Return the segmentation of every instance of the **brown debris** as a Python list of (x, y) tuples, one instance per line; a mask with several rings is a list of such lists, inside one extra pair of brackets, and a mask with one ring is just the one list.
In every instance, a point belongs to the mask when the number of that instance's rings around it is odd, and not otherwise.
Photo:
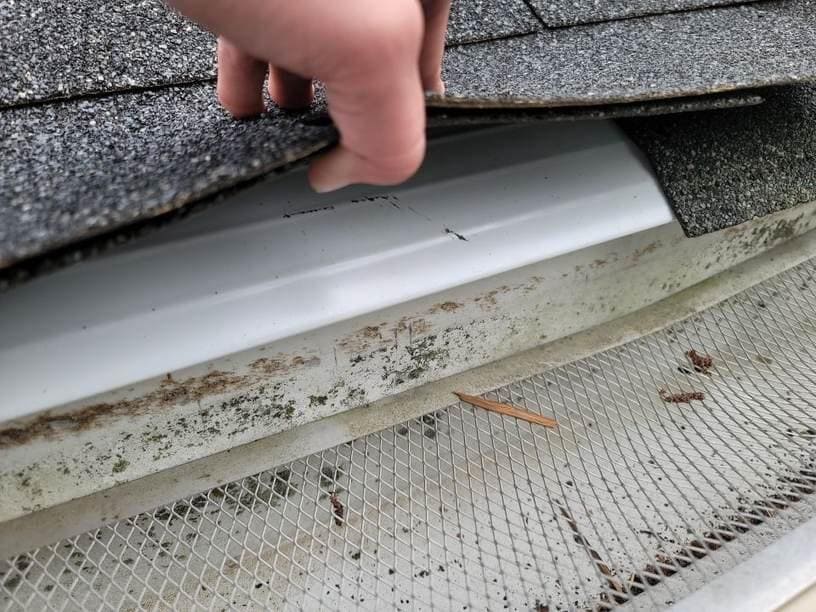
[(287, 375), (292, 371), (304, 367), (312, 367), (320, 365), (320, 359), (315, 356), (307, 357), (299, 356), (289, 357), (284, 354), (274, 358), (259, 358), (251, 363), (250, 367), (255, 373), (263, 375)]
[(451, 301), (448, 301), (434, 306), (428, 311), (432, 314), (437, 314), (440, 310), (446, 312), (454, 312), (463, 306), (463, 304)]
[(34, 439), (59, 436), (67, 432), (85, 431), (106, 418), (144, 414), (154, 409), (159, 409), (198, 401), (208, 396), (221, 394), (241, 388), (249, 384), (249, 378), (216, 370), (199, 377), (192, 377), (178, 381), (166, 375), (157, 389), (138, 398), (121, 400), (117, 402), (95, 404), (73, 412), (59, 413), (46, 412), (29, 422), (0, 429), (0, 448), (27, 443)]
[(332, 493), (329, 498), (332, 506), (332, 511), (334, 519), (336, 526), (341, 527), (344, 525), (345, 507), (341, 501), (336, 493)]
[(696, 371), (703, 374), (710, 375), (710, 371), (713, 366), (713, 358), (709, 355), (701, 355), (692, 349), (687, 352), (686, 355)]
[(654, 253), (661, 245), (661, 241), (655, 241), (641, 248), (636, 250), (632, 255), (632, 261), (637, 262), (639, 261), (641, 257)]
[(261, 358), (249, 365), (255, 375), (241, 375), (226, 371), (214, 370), (200, 376), (177, 379), (167, 372), (155, 389), (137, 398), (95, 404), (67, 413), (45, 412), (33, 419), (14, 423), (0, 428), (0, 448), (25, 444), (35, 439), (59, 437), (66, 433), (88, 430), (108, 418), (146, 414), (152, 411), (200, 401), (208, 397), (235, 392), (261, 381), (272, 375), (284, 375), (297, 368), (318, 366), (320, 358), (298, 356), (290, 357), (282, 356), (274, 359)]
[(550, 428), (556, 428), (558, 423), (554, 419), (513, 406), (458, 392), (453, 393), (462, 401), (477, 407), (528, 422)]
[(665, 389), (659, 389), (660, 398), (666, 403), (682, 404), (681, 403), (689, 404), (693, 401), (704, 401), (705, 397), (703, 392), (696, 391), (671, 393)]

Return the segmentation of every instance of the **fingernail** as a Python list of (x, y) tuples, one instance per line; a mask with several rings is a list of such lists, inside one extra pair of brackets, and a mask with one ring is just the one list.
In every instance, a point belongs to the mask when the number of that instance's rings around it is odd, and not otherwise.
[(426, 95), (431, 94), (437, 96), (444, 96), (446, 89), (444, 82), (440, 79), (432, 88), (426, 90), (425, 93)]
[(311, 188), (318, 194), (323, 194), (337, 191), (350, 185), (354, 182), (345, 177), (339, 176), (324, 175), (316, 177), (310, 179)]
[(315, 192), (323, 194), (335, 191), (356, 183), (360, 182), (359, 159), (353, 154), (340, 145), (313, 162), (309, 175), (310, 183)]

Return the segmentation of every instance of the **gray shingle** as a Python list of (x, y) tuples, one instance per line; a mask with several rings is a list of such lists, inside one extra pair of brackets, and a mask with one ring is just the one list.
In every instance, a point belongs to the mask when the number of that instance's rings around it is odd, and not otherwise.
[(256, 121), (234, 122), (217, 106), (212, 85), (197, 85), (7, 110), (0, 114), (0, 178), (0, 267), (8, 266), (22, 259), (171, 210), (215, 192), (266, 173), (326, 146), (335, 140), (334, 128), (307, 126), (275, 109)]
[[(816, 15), (812, 0), (791, 0), (787, 2), (763, 2), (743, 7), (732, 7), (544, 31), (534, 35), (451, 48), (446, 59), (451, 104), (468, 104), (479, 98), (501, 105), (526, 101), (539, 105), (573, 105), (614, 103), (658, 97), (686, 96), (748, 85), (758, 86), (814, 76)], [(67, 11), (64, 3), (51, 0), (0, 0), (0, 107), (53, 98), (212, 79), (213, 38), (169, 12), (159, 0), (130, 0), (113, 4), (92, 0), (77, 0)], [(464, 41), (499, 37), (539, 28), (522, 0), (459, 0), (452, 15), (451, 40)]]
[(616, 21), (595, 25), (543, 31), (537, 34), (499, 41), (451, 48), (447, 53), (444, 72), (448, 87), (447, 103), (451, 105), (501, 105), (566, 106), (608, 104), (662, 98), (691, 96), (816, 78), (816, 0), (788, 0)]
[[(304, 125), (302, 119), (273, 110), (269, 116), (250, 122), (234, 122), (217, 108), (211, 85), (198, 85), (0, 110), (0, 268), (174, 210), (303, 157), (335, 140), (333, 128)], [(694, 95), (816, 77), (815, 0), (792, 0), (621, 21), (541, 32), (533, 35), (449, 49), (446, 59), (446, 79), (450, 96), (434, 102), (461, 108), (456, 111), (434, 111), (436, 124), (591, 118), (684, 111), (758, 102), (754, 93), (724, 93), (702, 99)], [(685, 227), (691, 232), (709, 231), (765, 210), (749, 197), (760, 188), (750, 184), (740, 193), (737, 177), (727, 176), (734, 190), (724, 212), (717, 212), (715, 198), (709, 201), (705, 218), (695, 216), (681, 179), (665, 170), (661, 178)], [(181, 73), (209, 79), (210, 64), (195, 65), (192, 73), (185, 73), (184, 53), (194, 53), (180, 45), (177, 63), (145, 57), (133, 65), (148, 68), (156, 60), (157, 82), (173, 82)], [(109, 72), (103, 87), (144, 86), (146, 71), (129, 73), (127, 62), (115, 53), (121, 72)], [(97, 68), (90, 58), (71, 59), (85, 47), (70, 45), (63, 50), (65, 66), (93, 72)], [(653, 133), (652, 158), (659, 167), (661, 150), (683, 145)], [(807, 196), (809, 182), (792, 177), (780, 192), (787, 203), (801, 199), (790, 191), (798, 184)], [(64, 69), (59, 77), (77, 93), (97, 82), (67, 79)], [(762, 110), (731, 111), (736, 132), (742, 112), (758, 121)], [(205, 35), (198, 50), (210, 57), (212, 41)], [(52, 95), (46, 86), (24, 95)], [(16, 6), (11, 0), (0, 0), (0, 11)], [(0, 80), (0, 86), (16, 92), (14, 82)], [(515, 110), (477, 110), (486, 104)], [(133, 3), (146, 10), (154, 0)], [(716, 133), (716, 122), (701, 130)], [(801, 104), (787, 109), (802, 114)], [(54, 48), (42, 57), (59, 54)], [(134, 46), (143, 39), (136, 33)]]
[(527, 34), (540, 30), (543, 26), (524, 0), (453, 0), (449, 20), (447, 43), (451, 45), (498, 39), (503, 37)]
[(737, 108), (762, 104), (764, 100), (762, 90), (724, 93), (692, 98), (682, 98), (625, 104), (577, 107), (539, 108), (510, 108), (506, 109), (486, 108), (444, 108), (430, 107), (428, 125), (435, 127), (439, 126), (509, 124), (547, 121), (551, 122), (589, 120), (605, 120), (618, 118), (654, 116), (718, 109)]
[(664, 14), (672, 12), (744, 3), (756, 0), (529, 0), (537, 13), (548, 26), (557, 27), (614, 20), (646, 15)]
[(620, 123), (629, 135), (647, 155), (682, 226), (690, 237), (715, 231), (781, 210), (816, 200), (816, 85), (799, 85), (769, 90), (764, 95), (766, 104), (751, 108), (625, 120)]
[(48, 99), (196, 81), (214, 77), (214, 38), (168, 10), (161, 0), (119, 0), (112, 2), (97, 0), (0, 0), (0, 107)]
[[(214, 62), (215, 44), (214, 37), (171, 11), (161, 0), (122, 0), (118, 2), (104, 2), (100, 0), (76, 0), (69, 3), (57, 0), (0, 0), (0, 108), (46, 100), (209, 80), (215, 77)], [(523, 0), (454, 0), (450, 20), (448, 43), (454, 44), (488, 40), (534, 32), (543, 26)]]

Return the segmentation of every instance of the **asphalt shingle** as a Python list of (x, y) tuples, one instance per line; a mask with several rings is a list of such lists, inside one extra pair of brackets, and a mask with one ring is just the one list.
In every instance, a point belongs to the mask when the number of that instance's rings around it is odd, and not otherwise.
[(455, 47), (447, 51), (444, 74), (448, 87), (445, 102), (450, 105), (541, 106), (567, 106), (609, 104), (673, 97), (685, 97), (745, 88), (789, 83), (816, 77), (816, 0), (787, 0), (686, 12), (545, 31), (536, 34), (493, 42)]
[(22, 259), (165, 212), (293, 162), (336, 141), (333, 127), (308, 126), (276, 109), (256, 120), (236, 122), (217, 106), (212, 85), (197, 85), (7, 110), (0, 114), (0, 267), (6, 267)]
[[(214, 57), (215, 38), (172, 11), (160, 0), (123, 0), (115, 3), (98, 0), (76, 0), (70, 4), (53, 0), (0, 0), (0, 108), (41, 101), (210, 80), (215, 77)], [(543, 25), (523, 0), (453, 0), (447, 43), (455, 44), (489, 40), (535, 32)]]
[(621, 122), (624, 129), (649, 158), (666, 195), (686, 233), (692, 237), (727, 228), (784, 209), (816, 200), (816, 85), (799, 85), (769, 90), (763, 94), (767, 101), (758, 107), (626, 120)]
[(120, 0), (112, 3), (95, 0), (77, 0), (70, 2), (51, 0), (0, 0), (0, 107), (102, 92), (110, 92), (197, 81), (214, 77), (214, 38), (169, 10), (160, 0)]
[(540, 30), (543, 26), (524, 0), (453, 0), (449, 20), (447, 43), (451, 45), (498, 39), (505, 37), (527, 34)]
[(568, 0), (530, 0), (531, 4), (541, 18), (548, 26), (557, 27), (599, 22), (647, 15), (664, 14), (674, 12), (751, 2), (756, 0)]

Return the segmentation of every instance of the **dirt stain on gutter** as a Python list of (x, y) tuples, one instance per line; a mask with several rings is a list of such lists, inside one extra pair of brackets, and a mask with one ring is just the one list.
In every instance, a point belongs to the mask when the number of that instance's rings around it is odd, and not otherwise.
[(94, 404), (76, 411), (56, 413), (50, 410), (30, 420), (0, 429), (0, 448), (22, 445), (41, 438), (51, 438), (68, 433), (75, 433), (92, 428), (107, 418), (148, 414), (153, 411), (200, 401), (208, 397), (239, 391), (261, 382), (271, 375), (284, 375), (296, 369), (319, 365), (320, 361), (317, 357), (308, 358), (300, 356), (288, 357), (282, 356), (278, 358), (261, 358), (250, 364), (251, 374), (243, 375), (217, 370), (211, 371), (203, 375), (176, 380), (169, 373), (154, 390), (136, 398)]

